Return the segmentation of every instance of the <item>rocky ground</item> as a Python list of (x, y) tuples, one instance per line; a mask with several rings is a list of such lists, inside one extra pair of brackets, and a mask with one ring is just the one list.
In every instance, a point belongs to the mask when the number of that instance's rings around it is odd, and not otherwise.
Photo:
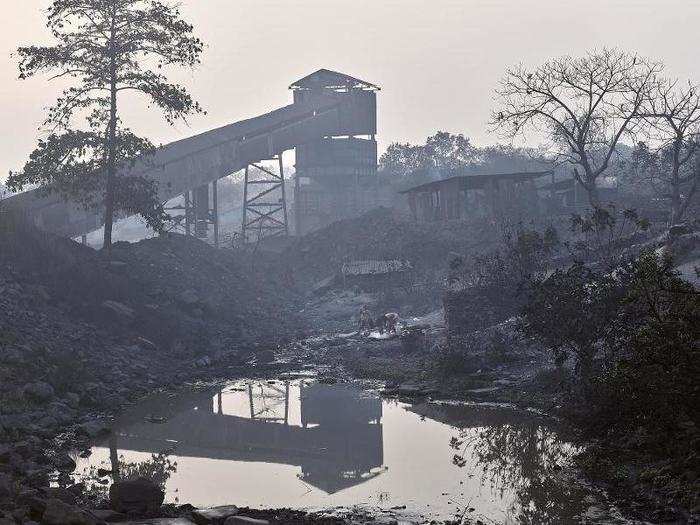
[(152, 390), (189, 380), (222, 363), (239, 365), (269, 360), (269, 349), (293, 337), (300, 324), (293, 312), (294, 296), (260, 265), (252, 264), (246, 255), (216, 250), (196, 239), (170, 235), (133, 245), (116, 244), (110, 256), (23, 225), (0, 232), (0, 523), (93, 523), (105, 520), (74, 505), (80, 501), (82, 487), (74, 485), (67, 491), (50, 490), (48, 482), (75, 466), (66, 448), (90, 440), (108, 429), (108, 415)]
[[(216, 250), (194, 239), (174, 236), (115, 246), (112, 256), (27, 229), (1, 234), (0, 242), (0, 525), (125, 522), (186, 524), (191, 523), (397, 523), (397, 517), (366, 514), (354, 509), (343, 515), (315, 515), (286, 510), (266, 511), (231, 508), (200, 511), (189, 506), (162, 506), (162, 491), (150, 484), (116, 486), (108, 502), (96, 503), (82, 485), (68, 481), (75, 464), (67, 452), (86, 445), (109, 429), (111, 415), (147, 393), (191, 381), (277, 373), (311, 364), (324, 371), (321, 380), (336, 381), (350, 377), (376, 379), (385, 383), (385, 394), (402, 397), (506, 402), (525, 407), (556, 408), (557, 371), (540, 350), (516, 333), (513, 319), (478, 332), (467, 342), (470, 351), (456, 354), (446, 349), (441, 311), (424, 316), (431, 300), (420, 301), (420, 310), (395, 303), (407, 323), (402, 336), (386, 340), (355, 333), (358, 309), (365, 304), (379, 313), (390, 307), (385, 295), (333, 288), (317, 294), (304, 293), (314, 283), (335, 273), (346, 257), (388, 258), (411, 252), (422, 279), (436, 280), (451, 250), (483, 250), (484, 242), (468, 241), (462, 224), (438, 233), (425, 226), (417, 233), (382, 209), (364, 221), (344, 221), (292, 245), (280, 256), (252, 258), (250, 253)], [(295, 269), (291, 274), (279, 266), (282, 259)], [(369, 231), (374, 232), (363, 245), (362, 238)], [(65, 488), (51, 488), (59, 480)]]
[[(287, 341), (304, 339), (315, 317), (314, 308), (299, 292), (304, 286), (289, 279), (272, 258), (241, 251), (216, 250), (198, 240), (174, 235), (114, 246), (111, 256), (22, 225), (0, 232), (0, 523), (98, 523), (142, 517), (204, 520), (188, 507), (172, 508), (157, 505), (158, 491), (148, 486), (122, 490), (148, 496), (131, 507), (118, 503), (125, 498), (115, 493), (110, 508), (99, 508), (81, 484), (70, 483), (68, 475), (76, 465), (67, 452), (86, 445), (109, 429), (111, 415), (147, 393), (193, 380), (261, 373), (276, 355), (271, 351)], [(277, 510), (264, 515), (274, 523), (349, 523), (351, 518), (324, 517)], [(339, 323), (352, 317), (356, 303), (336, 316)], [(263, 517), (259, 511), (239, 512), (251, 519)], [(354, 519), (369, 522), (375, 518), (354, 514)], [(231, 523), (247, 522), (240, 516), (228, 518)], [(304, 279), (315, 279), (314, 272), (303, 272)], [(206, 523), (224, 523), (220, 517)], [(59, 480), (64, 488), (51, 487)]]

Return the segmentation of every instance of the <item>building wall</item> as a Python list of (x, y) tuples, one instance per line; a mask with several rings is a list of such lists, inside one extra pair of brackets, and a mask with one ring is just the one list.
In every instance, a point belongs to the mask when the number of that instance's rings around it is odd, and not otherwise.
[(299, 183), (295, 188), (295, 222), (302, 234), (324, 226), (334, 221), (359, 215), (376, 206), (377, 175), (377, 144), (373, 138), (340, 137), (324, 139), (297, 147), (296, 171)]
[(539, 198), (533, 181), (521, 181), (515, 182), (507, 180), (494, 181), (481, 188), (466, 188), (463, 180), (454, 178), (427, 190), (412, 191), (407, 194), (408, 202), (415, 219), (422, 222), (469, 219), (481, 219), (524, 218), (535, 216), (540, 212)]

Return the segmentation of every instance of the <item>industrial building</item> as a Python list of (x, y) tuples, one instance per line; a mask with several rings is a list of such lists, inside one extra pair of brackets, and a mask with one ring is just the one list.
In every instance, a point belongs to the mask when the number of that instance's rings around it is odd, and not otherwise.
[(540, 201), (535, 181), (552, 175), (551, 171), (489, 174), (469, 174), (453, 175), (456, 171), (452, 170), (441, 175), (452, 175), (445, 178), (416, 186), (400, 192), (407, 196), (412, 216), (416, 221), (425, 222), (470, 219), (496, 220), (503, 217), (519, 217), (530, 216), (540, 211)]
[(375, 139), (377, 126), (376, 93), (380, 88), (373, 84), (344, 74), (322, 69), (291, 84), (295, 104), (313, 104), (316, 99), (336, 98), (340, 99), (353, 98), (353, 107), (359, 112), (354, 118), (360, 125), (352, 129), (339, 130), (339, 134), (328, 136), (296, 147), (296, 164), (294, 222), (295, 232), (303, 234), (340, 219), (356, 216), (376, 206), (377, 144)]

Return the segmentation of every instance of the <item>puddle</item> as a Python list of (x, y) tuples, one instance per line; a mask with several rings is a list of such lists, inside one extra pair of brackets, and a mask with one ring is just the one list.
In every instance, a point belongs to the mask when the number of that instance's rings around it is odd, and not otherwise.
[(221, 390), (153, 395), (118, 419), (113, 436), (95, 446), (89, 458), (78, 458), (77, 477), (90, 482), (94, 490), (106, 492), (115, 469), (122, 478), (140, 474), (159, 481), (166, 490), (166, 501), (208, 506), (232, 504), (249, 507), (314, 509), (356, 505), (388, 509), (405, 507), (406, 512), (442, 521), (463, 514), (499, 523), (559, 523), (578, 514), (581, 495), (553, 480), (573, 449), (536, 416), (498, 407), (428, 403), (411, 405), (385, 399), (349, 384), (327, 385), (304, 379), (285, 381), (234, 381)]

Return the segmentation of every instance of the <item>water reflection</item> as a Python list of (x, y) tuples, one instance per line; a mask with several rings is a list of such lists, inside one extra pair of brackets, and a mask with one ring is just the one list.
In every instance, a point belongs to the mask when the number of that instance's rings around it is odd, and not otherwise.
[(584, 495), (576, 486), (563, 482), (558, 477), (562, 465), (566, 463), (572, 452), (570, 445), (562, 441), (551, 429), (531, 421), (518, 424), (504, 424), (480, 429), (471, 439), (472, 443), (471, 451), (478, 465), (482, 467), (483, 473), (501, 493), (514, 490), (517, 497), (509, 512), (520, 523), (559, 523), (565, 519), (572, 519), (581, 512), (580, 504)]
[(473, 506), (480, 517), (507, 523), (557, 523), (578, 512), (571, 490), (554, 481), (558, 469), (570, 452), (569, 447), (539, 419), (510, 410), (483, 407), (433, 404), (410, 405), (383, 399), (350, 385), (327, 385), (311, 381), (249, 381), (232, 383), (221, 389), (152, 396), (118, 419), (113, 437), (93, 449), (93, 455), (79, 466), (86, 473), (101, 467), (114, 473), (114, 478), (146, 475), (165, 485), (168, 501), (180, 500), (197, 505), (237, 504), (243, 506), (311, 508), (361, 504), (386, 508), (401, 506), (432, 519), (454, 519)]
[(449, 421), (460, 429), (450, 441), (450, 446), (454, 450), (453, 463), (461, 469), (469, 465), (481, 471), (481, 484), (488, 484), (501, 497), (511, 492), (515, 496), (506, 510), (508, 523), (538, 524), (559, 523), (575, 519), (582, 512), (582, 503), (585, 493), (576, 485), (564, 482), (559, 477), (563, 467), (569, 460), (574, 450), (571, 444), (562, 439), (551, 423), (533, 415), (518, 413), (508, 409), (473, 407), (468, 422), (459, 416), (464, 414), (463, 407), (456, 405), (427, 405), (417, 411), (434, 418)]
[[(110, 440), (110, 469), (108, 470), (95, 465), (90, 465), (80, 476), (80, 481), (86, 485), (85, 501), (107, 499), (108, 489), (106, 478), (108, 476), (113, 480), (145, 478), (151, 480), (164, 490), (172, 474), (177, 472), (177, 462), (172, 459), (167, 452), (152, 454), (150, 458), (140, 461), (127, 461), (123, 455), (119, 455), (116, 447), (112, 446), (113, 440)], [(175, 497), (172, 502), (177, 503), (179, 498)]]
[[(122, 474), (118, 458), (121, 451), (153, 453), (172, 450), (180, 457), (295, 465), (301, 467), (299, 479), (330, 494), (368, 480), (383, 472), (382, 406), (380, 398), (347, 385), (264, 382), (249, 382), (224, 391), (153, 396), (132, 410), (117, 422), (117, 430), (111, 437), (108, 444), (112, 469), (116, 479)], [(294, 391), (299, 402), (298, 421), (290, 421), (290, 391)]]

